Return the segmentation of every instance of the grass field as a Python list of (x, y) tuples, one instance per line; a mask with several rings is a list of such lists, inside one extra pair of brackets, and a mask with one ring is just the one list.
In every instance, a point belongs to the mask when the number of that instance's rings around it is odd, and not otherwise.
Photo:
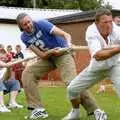
[[(66, 94), (66, 89), (63, 87), (42, 87), (44, 88), (40, 88), (42, 94), (41, 94), (43, 102), (49, 114), (49, 117), (46, 119), (44, 120), (59, 120), (69, 112), (70, 108), (70, 104), (67, 99)], [(109, 120), (120, 120), (120, 101), (117, 97), (113, 90), (112, 91), (109, 87), (105, 93), (97, 94), (96, 93), (97, 86), (94, 86), (91, 90), (91, 91), (93, 95), (97, 100), (97, 102), (100, 106), (103, 109), (107, 112), (109, 116)], [(0, 113), (0, 120), (24, 120), (24, 116), (28, 113), (26, 109), (26, 103), (23, 92), (21, 92), (17, 99), (18, 102), (24, 105), (24, 109), (12, 109), (12, 112), (10, 113)], [(89, 120), (89, 119), (86, 114), (85, 110), (82, 107), (81, 109), (81, 119), (79, 120)], [(7, 104), (8, 97), (9, 96), (5, 96), (5, 101)]]

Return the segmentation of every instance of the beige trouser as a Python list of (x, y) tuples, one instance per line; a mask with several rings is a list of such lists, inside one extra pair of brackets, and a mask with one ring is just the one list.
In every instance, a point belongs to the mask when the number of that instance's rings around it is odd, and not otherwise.
[[(44, 76), (48, 71), (54, 68), (58, 68), (60, 71), (62, 80), (67, 84), (69, 84), (72, 79), (74, 79), (77, 74), (76, 73), (76, 69), (74, 60), (71, 54), (64, 54), (64, 55), (57, 57), (52, 57), (46, 60), (41, 59), (37, 60), (34, 64), (28, 65), (23, 72), (22, 77), (23, 85), (26, 97), (27, 102), (29, 107), (31, 107), (35, 108), (41, 106), (42, 106), (41, 100), (39, 92), (39, 84), (40, 78)], [(89, 96), (87, 91), (81, 93), (81, 102), (83, 106), (87, 111), (88, 112), (93, 112), (97, 107), (97, 106), (94, 100)]]

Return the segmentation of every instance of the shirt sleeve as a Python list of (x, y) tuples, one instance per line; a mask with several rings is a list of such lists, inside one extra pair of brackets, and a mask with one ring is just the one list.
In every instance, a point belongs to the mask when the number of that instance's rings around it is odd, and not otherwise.
[(24, 44), (25, 44), (26, 48), (27, 48), (31, 45), (28, 41), (28, 38), (24, 36), (26, 35), (22, 34), (21, 35), (21, 39)]
[(46, 20), (41, 20), (39, 21), (38, 22), (38, 23), (41, 29), (42, 29), (51, 34), (54, 26), (56, 25), (54, 25), (50, 22)]
[(102, 48), (102, 46), (100, 42), (99, 36), (97, 36), (97, 35), (92, 33), (91, 35), (91, 33), (87, 31), (86, 34), (86, 39), (90, 53), (92, 57), (96, 54), (96, 52), (100, 51)]

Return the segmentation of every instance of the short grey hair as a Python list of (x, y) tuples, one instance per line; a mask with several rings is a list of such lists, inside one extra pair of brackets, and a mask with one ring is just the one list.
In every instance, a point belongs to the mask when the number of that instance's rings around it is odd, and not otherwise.
[(105, 15), (110, 16), (112, 16), (112, 13), (109, 9), (105, 8), (99, 8), (96, 12), (95, 18), (95, 22), (99, 22), (101, 16)]
[(27, 16), (29, 16), (29, 15), (25, 13), (22, 13), (18, 14), (18, 15), (16, 19), (16, 21), (20, 30), (23, 31), (23, 30), (20, 24), (20, 20)]

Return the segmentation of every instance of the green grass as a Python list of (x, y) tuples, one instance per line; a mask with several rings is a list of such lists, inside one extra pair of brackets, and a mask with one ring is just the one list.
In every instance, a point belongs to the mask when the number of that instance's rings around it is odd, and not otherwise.
[[(49, 114), (49, 117), (46, 119), (44, 120), (61, 120), (61, 118), (67, 114), (71, 108), (70, 104), (66, 96), (66, 89), (63, 87), (46, 87), (39, 89), (41, 90), (41, 94), (42, 100)], [(99, 104), (101, 108), (105, 110), (108, 114), (109, 116), (109, 120), (120, 120), (120, 100), (119, 100), (114, 92), (114, 91), (109, 90), (104, 93), (98, 94), (96, 94), (96, 88), (98, 86), (94, 86), (91, 90), (91, 91), (96, 99), (98, 104)], [(17, 99), (17, 100), (19, 103), (24, 105), (25, 107), (24, 109), (12, 109), (12, 112), (10, 113), (0, 113), (0, 120), (24, 120), (24, 116), (28, 114), (28, 111), (26, 110), (26, 103), (23, 92), (21, 92)], [(89, 120), (89, 119), (86, 114), (85, 110), (82, 107), (81, 110), (81, 120)], [(7, 103), (8, 97), (8, 96), (5, 96), (5, 100)]]

